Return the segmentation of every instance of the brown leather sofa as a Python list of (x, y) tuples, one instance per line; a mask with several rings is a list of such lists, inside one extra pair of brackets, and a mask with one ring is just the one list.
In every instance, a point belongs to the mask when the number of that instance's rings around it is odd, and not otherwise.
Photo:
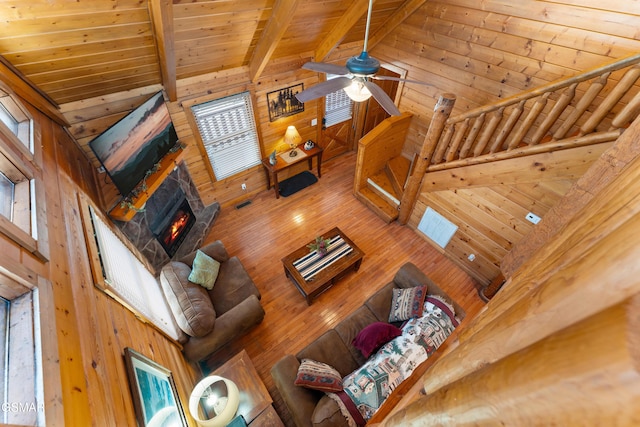
[(387, 322), (390, 314), (393, 289), (427, 285), (427, 294), (441, 296), (453, 305), (457, 318), (461, 320), (465, 315), (464, 310), (412, 263), (406, 263), (399, 270), (391, 281), (373, 295), (358, 309), (330, 330), (326, 332), (295, 355), (290, 354), (281, 359), (272, 367), (271, 372), (275, 384), (291, 414), (297, 427), (322, 427), (347, 426), (347, 422), (336, 403), (321, 392), (298, 386), (294, 384), (300, 363), (305, 358), (329, 364), (337, 370), (343, 378), (366, 362), (360, 351), (350, 343), (365, 326), (375, 322)]
[(216, 241), (199, 249), (220, 263), (219, 272), (211, 291), (188, 280), (196, 254), (195, 251), (176, 261), (172, 261), (163, 267), (160, 273), (160, 282), (177, 324), (184, 333), (180, 340), (183, 345), (183, 353), (189, 361), (197, 362), (204, 359), (235, 338), (245, 333), (263, 320), (265, 312), (259, 301), (261, 294), (237, 256), (230, 257), (226, 249), (221, 241)]

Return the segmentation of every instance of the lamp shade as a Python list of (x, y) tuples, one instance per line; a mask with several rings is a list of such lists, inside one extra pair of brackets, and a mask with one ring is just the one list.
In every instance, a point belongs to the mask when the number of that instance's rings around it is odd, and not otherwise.
[(295, 126), (291, 125), (289, 127), (288, 125), (284, 138), (284, 142), (290, 146), (292, 148), (298, 145), (301, 141), (301, 137), (297, 130)]
[(362, 102), (368, 100), (372, 96), (371, 92), (364, 86), (364, 84), (356, 79), (354, 79), (351, 84), (343, 89), (351, 99), (355, 102)]
[[(191, 415), (198, 425), (204, 427), (224, 427), (235, 417), (239, 404), (239, 390), (234, 382), (219, 376), (211, 375), (206, 377), (197, 384), (190, 395), (189, 404), (189, 410)], [(198, 408), (202, 399), (206, 399), (213, 408), (216, 415), (212, 418), (201, 418)], [(226, 393), (219, 395), (212, 393), (210, 387), (218, 382), (223, 382), (226, 387)]]

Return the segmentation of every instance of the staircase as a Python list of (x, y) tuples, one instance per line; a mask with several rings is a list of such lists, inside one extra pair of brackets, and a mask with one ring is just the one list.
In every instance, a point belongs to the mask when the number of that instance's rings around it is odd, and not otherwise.
[(409, 171), (413, 162), (402, 155), (391, 159), (386, 163), (381, 171), (368, 178), (367, 182), (367, 186), (381, 197), (386, 199), (397, 208), (400, 204), (400, 200), (403, 194), (406, 181), (409, 175)]
[(356, 168), (356, 178), (354, 182), (354, 193), (358, 199), (362, 201), (388, 223), (398, 218), (400, 203), (413, 161), (403, 156), (402, 150), (412, 115), (405, 113), (400, 116), (394, 116), (386, 119), (359, 141), (358, 158)]
[[(640, 113), (640, 54), (635, 54), (612, 63), (514, 96), (450, 118), (456, 96), (449, 94), (442, 95), (434, 110), (434, 115), (420, 152), (411, 168), (395, 165), (408, 162), (401, 154), (403, 141), (394, 136), (392, 127), (403, 127), (382, 124), (360, 140), (356, 176), (360, 181), (356, 182), (354, 192), (385, 220), (406, 223), (413, 209), (424, 175), (429, 172), (572, 148), (616, 140)], [(365, 162), (375, 158), (370, 166), (359, 161)], [(387, 127), (373, 134), (382, 125)], [(401, 123), (408, 125), (407, 117)], [(405, 179), (405, 183), (396, 188)]]

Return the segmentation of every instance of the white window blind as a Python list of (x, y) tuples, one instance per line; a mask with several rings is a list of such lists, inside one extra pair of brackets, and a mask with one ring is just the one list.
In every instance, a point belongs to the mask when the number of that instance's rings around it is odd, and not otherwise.
[(211, 101), (191, 107), (199, 130), (204, 147), (217, 179), (220, 180), (231, 176), (261, 163), (261, 156), (258, 138), (251, 100), (249, 92), (239, 94)]
[[(342, 122), (350, 120), (352, 117), (352, 105), (353, 101), (350, 99), (344, 90), (341, 89), (325, 96), (325, 127), (329, 127)], [(327, 76), (327, 80), (341, 76), (329, 74)]]
[(90, 207), (92, 221), (99, 250), (99, 254), (105, 278), (110, 291), (116, 298), (173, 338), (177, 340), (180, 334), (178, 328), (162, 291), (160, 283), (146, 268), (142, 262), (136, 257), (94, 211)]

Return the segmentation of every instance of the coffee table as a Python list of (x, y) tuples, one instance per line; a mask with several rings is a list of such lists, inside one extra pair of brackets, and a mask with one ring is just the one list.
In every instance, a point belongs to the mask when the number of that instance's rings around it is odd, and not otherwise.
[(311, 241), (288, 255), (282, 259), (285, 274), (294, 284), (305, 298), (309, 306), (313, 299), (331, 287), (335, 282), (346, 274), (349, 270), (358, 271), (365, 253), (339, 229), (336, 227), (320, 235), (326, 239), (332, 239), (332, 243), (329, 247), (329, 253), (321, 258), (311, 253), (307, 246)]

